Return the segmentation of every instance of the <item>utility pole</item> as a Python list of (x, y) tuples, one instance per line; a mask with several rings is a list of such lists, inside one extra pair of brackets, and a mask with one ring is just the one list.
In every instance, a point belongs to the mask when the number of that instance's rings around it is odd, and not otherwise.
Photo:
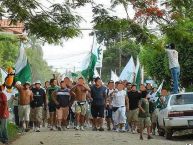
[(119, 75), (121, 73), (122, 61), (122, 48), (121, 50), (122, 44), (122, 32), (120, 30), (119, 38), (120, 36), (120, 40), (119, 51)]

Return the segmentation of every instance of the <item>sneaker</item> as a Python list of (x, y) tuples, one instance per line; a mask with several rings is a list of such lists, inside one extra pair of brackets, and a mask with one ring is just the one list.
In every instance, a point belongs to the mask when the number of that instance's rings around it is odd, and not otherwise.
[(26, 128), (25, 131), (25, 132), (29, 132), (30, 130), (30, 128)]
[(152, 138), (149, 134), (147, 139), (153, 139), (153, 136)]
[(97, 131), (97, 128), (95, 127), (91, 130), (93, 131)]
[(111, 131), (111, 128), (108, 128), (107, 131)]
[(84, 131), (84, 127), (82, 125), (80, 128), (81, 131)]
[(37, 127), (36, 132), (40, 132), (40, 128), (38, 128)]
[(143, 136), (140, 136), (140, 140), (143, 140)]
[(80, 128), (81, 127), (77, 126), (76, 125), (75, 130), (80, 130)]
[(62, 131), (62, 128), (60, 127), (58, 127), (58, 131)]
[(99, 131), (104, 131), (104, 128), (101, 127), (100, 129), (99, 127)]
[(8, 141), (3, 140), (2, 143), (6, 145), (10, 144), (9, 143)]
[(152, 135), (155, 135), (156, 134), (154, 129), (152, 132)]
[(122, 130), (121, 128), (121, 132), (125, 132), (127, 131), (123, 128)]
[(68, 129), (70, 129), (70, 125), (69, 125), (65, 127)]

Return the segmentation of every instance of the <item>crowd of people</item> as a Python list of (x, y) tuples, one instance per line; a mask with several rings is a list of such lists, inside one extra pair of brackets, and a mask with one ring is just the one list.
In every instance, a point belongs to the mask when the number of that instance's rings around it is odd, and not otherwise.
[[(137, 86), (126, 81), (119, 81), (115, 82), (111, 80), (105, 85), (103, 84), (101, 79), (98, 77), (94, 79), (92, 85), (86, 83), (83, 77), (78, 78), (77, 82), (73, 82), (67, 77), (59, 82), (55, 79), (45, 82), (44, 87), (39, 80), (31, 85), (30, 82), (26, 82), (22, 85), (21, 82), (16, 82), (15, 87), (18, 91), (11, 97), (14, 108), (14, 114), (15, 124), (22, 129), (22, 132), (27, 132), (31, 130), (38, 132), (40, 132), (42, 127), (47, 127), (52, 131), (56, 130), (61, 131), (68, 129), (71, 127), (76, 130), (84, 131), (86, 129), (92, 128), (93, 131), (102, 131), (107, 130), (109, 131), (139, 133), (140, 135), (140, 139), (143, 140), (143, 132), (146, 127), (147, 129), (148, 139), (152, 139), (152, 135), (156, 135), (157, 121), (157, 113), (160, 108), (164, 107), (167, 96), (167, 90), (162, 87), (161, 96), (157, 96), (157, 86), (153, 86), (150, 84), (141, 84), (139, 90), (137, 90)], [(0, 86), (0, 104), (1, 136), (1, 140), (4, 144), (8, 141), (7, 128), (7, 120), (9, 116), (8, 104), (5, 95)]]

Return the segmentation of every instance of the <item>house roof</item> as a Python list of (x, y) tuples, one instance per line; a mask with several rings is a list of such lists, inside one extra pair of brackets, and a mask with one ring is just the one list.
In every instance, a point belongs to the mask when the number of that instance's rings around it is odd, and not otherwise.
[(19, 35), (23, 33), (24, 29), (24, 23), (18, 22), (15, 24), (11, 24), (11, 20), (6, 19), (2, 19), (1, 21), (0, 19), (0, 28), (1, 30), (0, 31), (13, 33), (14, 34), (19, 34)]

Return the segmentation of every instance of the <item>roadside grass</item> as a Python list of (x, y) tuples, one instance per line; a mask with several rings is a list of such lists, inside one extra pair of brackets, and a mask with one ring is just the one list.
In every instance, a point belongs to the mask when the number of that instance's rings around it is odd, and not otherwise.
[(186, 92), (193, 92), (193, 85), (190, 85), (190, 86), (186, 88)]
[(8, 125), (8, 136), (10, 141), (13, 141), (19, 137), (18, 132), (19, 132), (19, 128), (14, 124), (9, 122)]

